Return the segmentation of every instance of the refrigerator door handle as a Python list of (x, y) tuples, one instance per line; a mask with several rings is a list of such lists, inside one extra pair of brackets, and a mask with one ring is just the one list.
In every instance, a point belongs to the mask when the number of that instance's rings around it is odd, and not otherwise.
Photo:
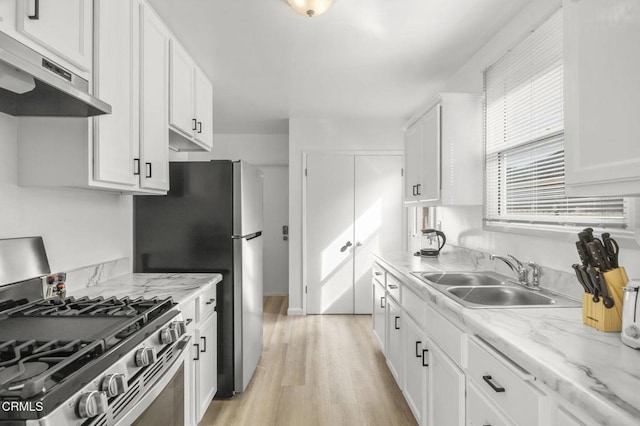
[(259, 237), (262, 235), (262, 231), (260, 231), (258, 232), (246, 235), (232, 235), (231, 239), (245, 239), (248, 241)]

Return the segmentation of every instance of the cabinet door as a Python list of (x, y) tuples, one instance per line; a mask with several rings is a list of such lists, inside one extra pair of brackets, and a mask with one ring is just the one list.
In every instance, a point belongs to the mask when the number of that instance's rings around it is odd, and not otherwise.
[(185, 425), (196, 425), (199, 419), (196, 419), (198, 408), (196, 401), (196, 391), (198, 387), (198, 377), (196, 373), (197, 368), (197, 364), (199, 361), (199, 347), (197, 344), (196, 333), (193, 333), (191, 343), (188, 349), (188, 353), (185, 359), (184, 367), (185, 379), (184, 391), (185, 393)]
[(419, 121), (406, 131), (404, 141), (404, 202), (416, 201), (418, 198), (417, 193), (421, 188), (417, 186), (421, 184), (422, 172), (422, 150), (423, 128), (422, 122)]
[(640, 121), (637, 113), (640, 106), (640, 57), (637, 53), (640, 42), (640, 2), (625, 0), (588, 0), (574, 1), (564, 0), (563, 4), (564, 24), (564, 47), (565, 159), (567, 195), (577, 196), (640, 195), (640, 145), (637, 140), (640, 133)]
[(150, 189), (169, 190), (168, 145), (168, 82), (169, 60), (169, 34), (157, 16), (146, 6), (142, 3), (140, 12), (141, 26), (140, 42), (141, 46), (141, 75), (140, 84), (141, 114), (140, 119), (141, 187)]
[(403, 366), (403, 351), (401, 325), (402, 323), (402, 314), (399, 306), (391, 299), (387, 298), (386, 313), (386, 317), (388, 344), (386, 353), (387, 359), (387, 364), (399, 387), (403, 388), (404, 369)]
[(307, 156), (306, 196), (307, 200), (306, 227), (307, 233), (306, 250), (307, 312), (311, 314), (331, 313), (340, 314), (353, 314), (354, 308), (353, 262), (354, 229), (353, 225), (354, 209), (354, 157), (346, 155), (316, 154)]
[(440, 199), (441, 179), (441, 122), (440, 118), (441, 104), (437, 103), (424, 117), (423, 122), (422, 155), (422, 173), (421, 186), (418, 191), (418, 198), (422, 201), (434, 201)]
[(383, 352), (385, 352), (385, 338), (386, 334), (385, 313), (385, 309), (386, 299), (384, 287), (374, 280), (373, 287), (373, 303), (372, 307), (373, 313), (372, 318), (374, 335), (378, 341)]
[(195, 133), (195, 139), (200, 142), (209, 150), (212, 148), (213, 142), (213, 88), (211, 83), (203, 72), (199, 68), (195, 68), (195, 115), (197, 119), (197, 127)]
[(216, 338), (217, 318), (217, 314), (215, 313), (203, 321), (197, 334), (200, 353), (196, 373), (198, 377), (197, 384), (197, 389), (198, 421), (202, 419), (217, 390), (217, 342)]
[(429, 383), (429, 401), (428, 410), (430, 418), (429, 424), (433, 426), (443, 425), (454, 426), (463, 426), (465, 423), (465, 376), (449, 358), (433, 344), (428, 342), (430, 358), (429, 365), (430, 370)]
[(511, 423), (506, 420), (501, 412), (491, 401), (486, 398), (476, 385), (473, 380), (470, 380), (468, 384), (467, 393), (467, 424), (470, 426), (484, 426), (488, 425), (495, 426), (507, 426)]
[(134, 144), (138, 143), (133, 124), (133, 106), (137, 104), (134, 99), (137, 95), (137, 88), (134, 88), (133, 35), (132, 8), (137, 4), (127, 0), (95, 0), (94, 5), (96, 14), (95, 45), (94, 94), (111, 105), (113, 109), (112, 114), (94, 117), (94, 180), (133, 186), (138, 182), (138, 177), (134, 175)]
[(197, 128), (196, 123), (197, 119), (194, 109), (194, 65), (189, 55), (180, 44), (172, 40), (171, 45), (170, 74), (170, 97), (169, 124), (188, 136), (192, 137)]
[(427, 425), (426, 417), (427, 409), (427, 401), (428, 365), (428, 355), (425, 332), (405, 313), (403, 317), (403, 343), (402, 354), (404, 359), (405, 373), (404, 386), (403, 391), (405, 398), (419, 425)]
[(402, 223), (402, 178), (401, 174), (402, 162), (401, 156), (355, 156), (355, 162), (354, 215), (355, 248), (354, 269), (354, 314), (371, 314), (371, 282), (373, 255), (382, 251), (401, 251)]
[(93, 2), (84, 0), (18, 0), (17, 7), (17, 30), (43, 46), (86, 71), (91, 70), (92, 51), (93, 13)]

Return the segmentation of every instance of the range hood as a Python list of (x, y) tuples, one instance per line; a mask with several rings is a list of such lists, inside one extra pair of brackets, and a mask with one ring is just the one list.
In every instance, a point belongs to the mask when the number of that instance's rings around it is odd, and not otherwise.
[(111, 106), (87, 93), (89, 86), (88, 81), (66, 69), (5, 34), (0, 31), (0, 111), (14, 116), (73, 117), (88, 117), (111, 113)]

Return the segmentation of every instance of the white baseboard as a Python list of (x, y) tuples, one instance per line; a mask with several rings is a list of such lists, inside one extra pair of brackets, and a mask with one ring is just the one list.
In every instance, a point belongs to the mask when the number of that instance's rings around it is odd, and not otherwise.
[(303, 310), (300, 308), (289, 308), (287, 312), (287, 315), (290, 316), (302, 316), (303, 314)]

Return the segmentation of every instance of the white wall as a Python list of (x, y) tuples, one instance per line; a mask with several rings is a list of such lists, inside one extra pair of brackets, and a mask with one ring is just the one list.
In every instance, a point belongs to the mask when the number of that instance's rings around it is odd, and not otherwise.
[[(43, 236), (52, 271), (63, 271), (132, 255), (132, 197), (97, 191), (64, 189), (27, 188), (18, 186), (18, 127), (19, 119), (0, 113), (0, 196), (2, 200), (0, 211), (0, 238), (11, 238), (29, 236)], [(43, 143), (50, 143), (44, 139)]]
[(289, 267), (289, 314), (301, 314), (303, 305), (302, 258), (302, 198), (303, 176), (303, 153), (334, 150), (351, 151), (399, 150), (403, 150), (403, 134), (400, 127), (405, 123), (403, 119), (386, 119), (373, 118), (369, 119), (291, 119), (289, 123), (289, 212), (290, 234)]
[(189, 161), (208, 161), (212, 159), (224, 159), (237, 160), (241, 159), (255, 165), (284, 165), (288, 164), (288, 159), (289, 139), (288, 135), (276, 134), (214, 134), (213, 145), (212, 152), (193, 153), (189, 153), (188, 157)]
[[(577, 235), (557, 235), (553, 238), (545, 237), (526, 236), (510, 233), (482, 231), (482, 206), (474, 207), (442, 207), (437, 209), (437, 217), (442, 223), (442, 230), (446, 233), (448, 241), (461, 246), (482, 251), (503, 254), (509, 253), (523, 260), (532, 260), (544, 266), (572, 273), (571, 264), (579, 262), (574, 245)], [(483, 92), (483, 71), (542, 22), (561, 5), (560, 0), (535, 0), (528, 5), (448, 80), (444, 89), (448, 91), (456, 91)], [(640, 251), (637, 244), (630, 242), (621, 251), (620, 263), (625, 266), (630, 276), (640, 277)]]

